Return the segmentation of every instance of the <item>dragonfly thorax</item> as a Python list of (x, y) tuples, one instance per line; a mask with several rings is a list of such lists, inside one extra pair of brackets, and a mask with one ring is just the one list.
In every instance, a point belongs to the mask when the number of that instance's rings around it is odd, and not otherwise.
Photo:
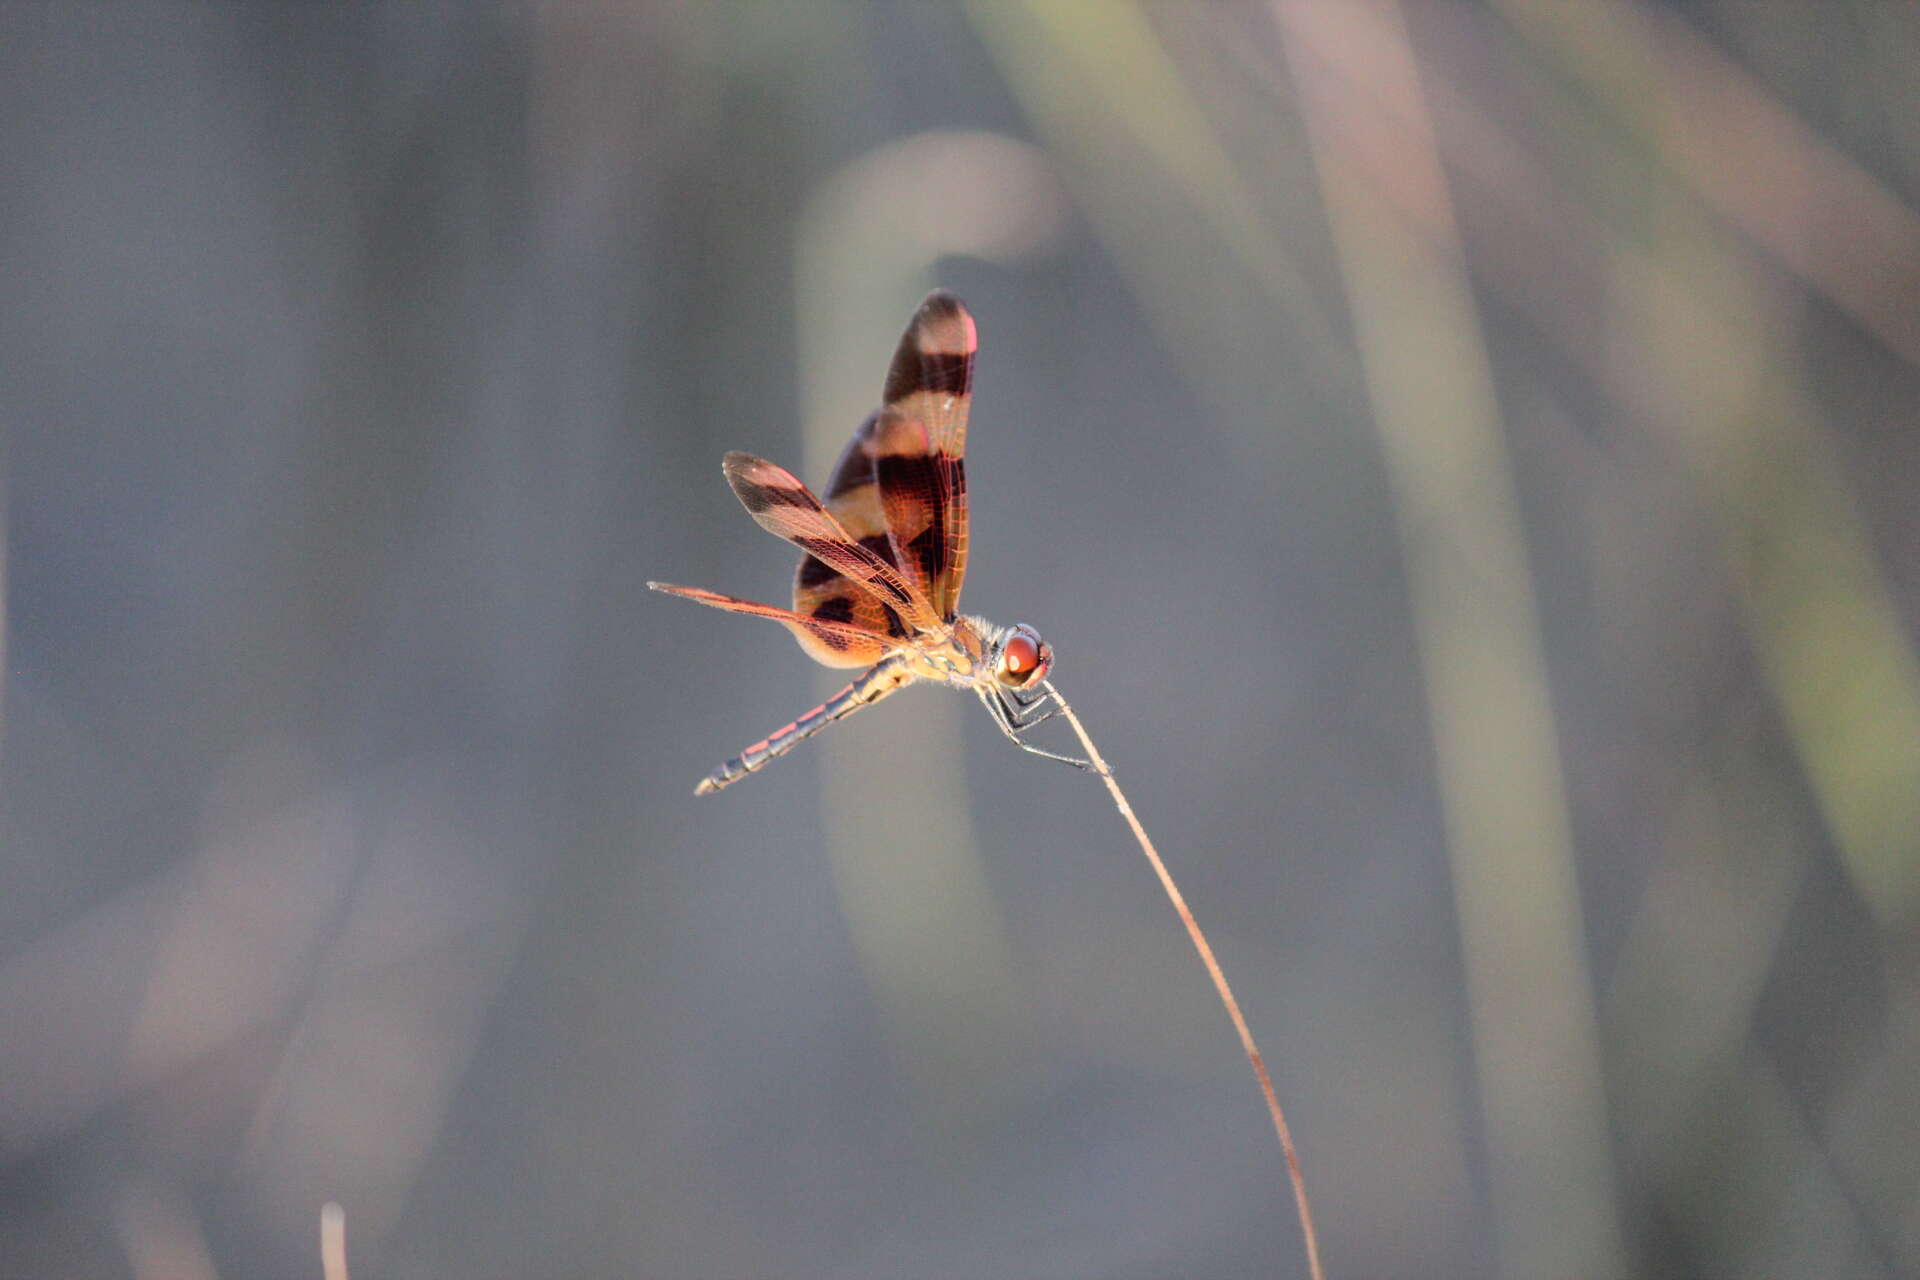
[(909, 668), (917, 678), (962, 686), (973, 686), (981, 681), (990, 648), (989, 635), (995, 628), (979, 619), (964, 616), (956, 618), (939, 633), (922, 633), (899, 650), (906, 658)]
[(915, 675), (961, 686), (978, 688), (990, 686), (1017, 690), (1044, 680), (1052, 661), (1051, 649), (1034, 628), (1026, 624), (1003, 626), (972, 615), (955, 618), (943, 637), (932, 643), (924, 636), (907, 651)]

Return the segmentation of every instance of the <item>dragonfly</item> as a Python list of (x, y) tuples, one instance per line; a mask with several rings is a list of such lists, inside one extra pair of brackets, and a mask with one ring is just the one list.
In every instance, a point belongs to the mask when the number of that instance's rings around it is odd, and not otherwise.
[(973, 317), (955, 296), (937, 289), (926, 297), (905, 330), (888, 369), (880, 408), (863, 420), (833, 471), (824, 502), (786, 469), (742, 451), (726, 454), (722, 471), (737, 498), (760, 526), (802, 550), (789, 610), (696, 588), (649, 581), (648, 587), (728, 611), (771, 619), (788, 628), (811, 657), (829, 667), (864, 667), (864, 672), (831, 698), (714, 769), (696, 786), (696, 794), (712, 794), (760, 769), (828, 726), (917, 682), (940, 683), (975, 693), (1006, 737), (1029, 752), (1091, 771), (1091, 762), (1045, 750), (1022, 736), (1060, 711), (1048, 677), (1054, 653), (1031, 625), (1003, 626), (957, 611), (967, 563), (968, 512), (964, 457), (977, 338)]

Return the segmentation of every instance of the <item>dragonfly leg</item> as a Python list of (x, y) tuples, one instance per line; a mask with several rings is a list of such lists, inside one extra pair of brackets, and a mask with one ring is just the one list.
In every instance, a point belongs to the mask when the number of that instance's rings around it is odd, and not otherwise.
[(980, 699), (988, 708), (996, 724), (1008, 739), (1027, 752), (1046, 758), (1066, 763), (1084, 771), (1094, 771), (1094, 766), (1088, 761), (1046, 750), (1024, 740), (1020, 733), (1052, 715), (1052, 711), (1036, 719), (1022, 719), (1025, 715), (1042, 704), (1043, 700), (1008, 705), (1008, 696), (998, 689), (980, 691)]
[(1059, 714), (1058, 707), (1049, 705), (1051, 697), (1043, 694), (1040, 698), (1022, 702), (1017, 699), (1012, 711), (1012, 721), (1016, 730), (1023, 732), (1047, 721)]

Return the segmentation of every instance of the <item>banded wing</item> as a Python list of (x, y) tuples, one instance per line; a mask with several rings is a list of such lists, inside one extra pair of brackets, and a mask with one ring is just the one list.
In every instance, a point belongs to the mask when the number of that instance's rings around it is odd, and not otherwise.
[[(938, 492), (920, 425), (879, 410), (870, 415), (857, 430), (836, 467), (825, 505), (851, 536), (894, 568), (932, 603), (932, 590), (942, 558), (936, 516)], [(822, 604), (851, 594), (841, 573), (816, 557), (806, 556), (796, 570), (794, 597), (796, 610), (810, 615)]]
[[(778, 465), (736, 451), (725, 458), (724, 471), (737, 496), (758, 524), (809, 553), (803, 564), (819, 564), (821, 582), (834, 584), (802, 601), (796, 591), (796, 614), (901, 640), (917, 632), (937, 628), (941, 620), (922, 591), (884, 553), (891, 550), (883, 533), (878, 540), (859, 538), (843, 526), (802, 483)], [(831, 661), (803, 639), (803, 647), (822, 661)]]
[(825, 665), (841, 667), (869, 666), (879, 661), (898, 642), (864, 627), (801, 614), (702, 589), (648, 581), (649, 588), (729, 611), (772, 619), (787, 627), (800, 641), (809, 654)]
[[(953, 296), (937, 290), (925, 299), (896, 348), (883, 393), (884, 407), (863, 422), (838, 463), (828, 489), (827, 508), (853, 536), (895, 567), (926, 597), (943, 622), (956, 616), (965, 569), (968, 535), (964, 450), (976, 332), (971, 316)], [(794, 586), (796, 609), (804, 613), (841, 592), (834, 566), (810, 558), (802, 561)]]
[[(941, 559), (929, 596), (944, 618), (956, 616), (965, 573), (968, 541), (968, 518), (964, 457), (977, 336), (974, 320), (957, 298), (938, 289), (928, 295), (902, 337), (891, 364), (883, 393), (884, 415), (919, 424), (924, 431), (932, 473), (935, 509), (930, 520)], [(912, 506), (921, 491), (920, 477), (909, 467), (893, 471), (884, 465), (876, 468), (889, 509)]]

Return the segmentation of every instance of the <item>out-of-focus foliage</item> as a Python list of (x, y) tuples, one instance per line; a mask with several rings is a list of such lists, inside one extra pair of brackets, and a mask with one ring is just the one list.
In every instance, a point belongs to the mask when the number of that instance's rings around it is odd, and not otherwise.
[(1279, 1156), (1243, 1060), (1172, 915), (1094, 782), (1013, 750), (964, 701), (934, 690), (892, 700), (712, 801), (688, 794), (703, 770), (815, 702), (824, 682), (779, 631), (646, 594), (651, 576), (781, 601), (791, 556), (751, 527), (717, 474), (727, 448), (773, 456), (816, 480), (874, 399), (898, 327), (932, 283), (967, 298), (983, 337), (972, 438), (972, 610), (1034, 624), (1209, 930), (1276, 1071), (1335, 1277), (1920, 1274), (1920, 11), (1898, 4), (984, 0), (958, 5), (626, 3), (520, 7), (0, 5), (0, 419), (5, 433), (0, 818), (0, 1276), (315, 1276), (321, 1203), (343, 1203), (357, 1275), (1228, 1277), (1305, 1274)]

